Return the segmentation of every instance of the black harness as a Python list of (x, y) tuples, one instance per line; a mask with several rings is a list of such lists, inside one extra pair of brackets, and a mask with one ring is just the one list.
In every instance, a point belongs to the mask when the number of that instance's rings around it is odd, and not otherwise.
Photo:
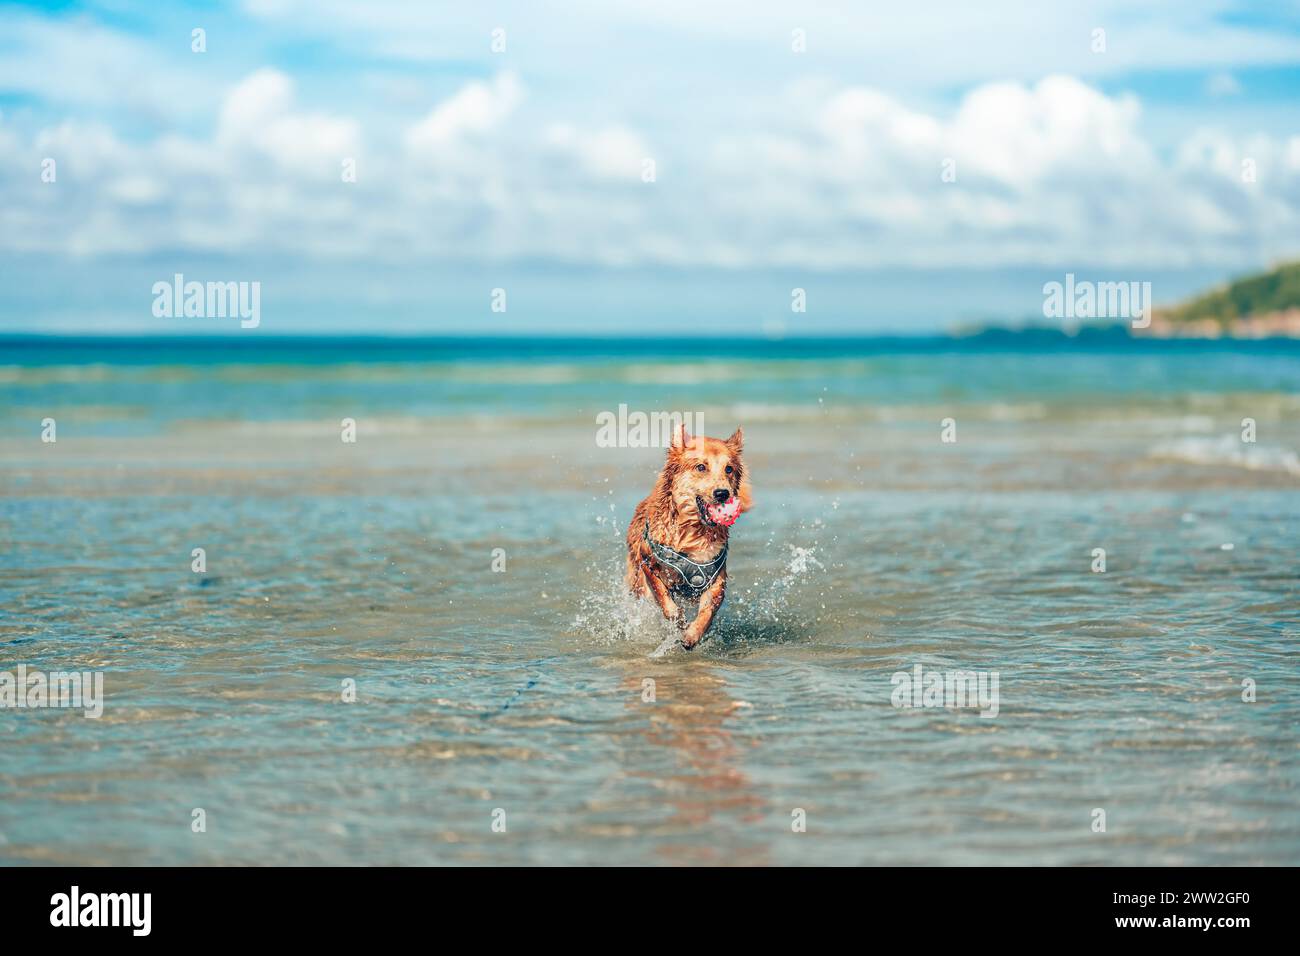
[(724, 546), (715, 557), (704, 563), (696, 562), (684, 554), (653, 540), (650, 535), (650, 527), (647, 519), (644, 534), (645, 540), (655, 560), (677, 572), (682, 582), (673, 588), (687, 593), (694, 598), (698, 598), (712, 583), (725, 564), (729, 543), (724, 541)]

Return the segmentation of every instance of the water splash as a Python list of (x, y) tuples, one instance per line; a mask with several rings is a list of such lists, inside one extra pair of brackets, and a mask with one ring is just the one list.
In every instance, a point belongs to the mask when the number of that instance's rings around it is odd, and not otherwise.
[(736, 615), (738, 625), (749, 619), (770, 622), (781, 622), (788, 611), (791, 597), (798, 585), (805, 584), (825, 569), (816, 556), (817, 548), (786, 545), (790, 556), (782, 569), (772, 578), (754, 582), (734, 597), (736, 606), (744, 609), (742, 613)]
[(624, 576), (624, 563), (600, 565), (594, 562), (587, 566), (587, 579), (592, 585), (581, 597), (573, 625), (576, 630), (603, 644), (646, 643), (677, 637), (677, 627), (665, 618), (652, 598), (639, 599), (627, 591)]
[[(791, 639), (790, 619), (792, 596), (825, 568), (816, 556), (816, 548), (787, 545), (789, 556), (773, 576), (761, 577), (741, 588), (729, 584), (729, 596), (702, 647), (714, 641), (729, 645), (754, 641), (779, 643)], [(656, 644), (649, 657), (662, 657), (676, 646), (679, 635), (676, 625), (664, 618), (653, 598), (638, 599), (627, 592), (624, 581), (624, 565), (593, 563), (587, 566), (587, 579), (594, 584), (582, 595), (573, 624), (574, 629), (603, 644), (635, 643), (644, 646)]]

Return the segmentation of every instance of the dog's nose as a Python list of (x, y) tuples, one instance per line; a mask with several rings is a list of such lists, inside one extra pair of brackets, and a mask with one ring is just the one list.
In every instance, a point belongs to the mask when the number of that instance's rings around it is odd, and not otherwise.
[(728, 488), (720, 488), (713, 491), (713, 496), (716, 502), (720, 504), (724, 504), (731, 498), (732, 494), (731, 490)]

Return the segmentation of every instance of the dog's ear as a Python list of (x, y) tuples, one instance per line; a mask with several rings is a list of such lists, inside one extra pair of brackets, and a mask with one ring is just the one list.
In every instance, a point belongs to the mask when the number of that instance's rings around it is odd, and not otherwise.
[(725, 442), (734, 452), (738, 453), (743, 450), (743, 428), (739, 426)]
[(681, 422), (673, 431), (669, 451), (670, 456), (674, 454), (680, 454), (688, 446), (692, 439), (692, 437), (688, 431), (684, 422)]

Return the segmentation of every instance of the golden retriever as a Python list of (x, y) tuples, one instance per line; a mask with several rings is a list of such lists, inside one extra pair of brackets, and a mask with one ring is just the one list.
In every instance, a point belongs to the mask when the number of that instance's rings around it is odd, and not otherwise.
[[(739, 428), (726, 440), (702, 436), (692, 437), (682, 424), (674, 430), (664, 466), (651, 493), (637, 507), (627, 533), (627, 587), (639, 598), (649, 589), (665, 615), (682, 629), (680, 644), (689, 650), (700, 642), (724, 599), (729, 528), (739, 514), (753, 506), (750, 485), (742, 457), (743, 431)], [(697, 605), (697, 614), (689, 623), (678, 602)]]

